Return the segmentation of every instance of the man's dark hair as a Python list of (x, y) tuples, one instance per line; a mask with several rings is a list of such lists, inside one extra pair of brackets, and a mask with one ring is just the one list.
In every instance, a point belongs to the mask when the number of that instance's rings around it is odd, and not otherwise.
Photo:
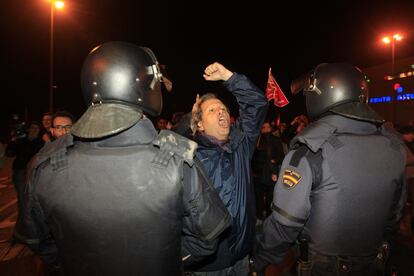
[(75, 123), (75, 118), (70, 112), (63, 110), (59, 111), (58, 111), (53, 114), (52, 118), (51, 122), (52, 120), (52, 127), (54, 127), (54, 119), (57, 117), (64, 117), (68, 118), (73, 122), (71, 123)]

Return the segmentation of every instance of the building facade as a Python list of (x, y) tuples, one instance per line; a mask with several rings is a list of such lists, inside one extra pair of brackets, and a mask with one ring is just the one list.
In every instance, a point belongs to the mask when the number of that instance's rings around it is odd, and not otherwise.
[(388, 63), (368, 68), (362, 69), (368, 78), (370, 90), (369, 91), (369, 104), (374, 109), (386, 120), (392, 122), (396, 125), (406, 125), (411, 122), (414, 122), (414, 57), (397, 60), (394, 62), (394, 73), (391, 73), (392, 69), (392, 64)]

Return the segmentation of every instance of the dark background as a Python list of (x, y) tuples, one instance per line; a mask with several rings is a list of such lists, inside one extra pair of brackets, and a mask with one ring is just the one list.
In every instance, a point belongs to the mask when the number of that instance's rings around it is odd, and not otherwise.
[[(414, 55), (414, 1), (305, 1), (211, 1), (67, 0), (63, 11), (55, 11), (54, 40), (55, 109), (66, 109), (79, 117), (86, 108), (80, 89), (79, 78), (82, 63), (90, 50), (103, 42), (117, 40), (126, 41), (151, 48), (155, 53), (160, 63), (167, 65), (167, 70), (174, 83), (173, 91), (164, 95), (164, 115), (168, 117), (175, 111), (190, 111), (196, 93), (210, 91), (217, 92), (230, 107), (233, 114), (237, 115), (237, 106), (231, 96), (221, 89), (220, 84), (207, 82), (201, 77), (205, 66), (215, 61), (219, 61), (231, 70), (248, 75), (261, 89), (265, 89), (269, 67), (291, 103), (281, 110), (282, 121), (287, 121), (304, 110), (303, 96), (290, 94), (289, 86), (292, 79), (322, 62), (347, 62), (363, 68), (391, 61), (391, 47), (380, 42), (383, 35), (399, 32), (406, 37), (396, 47), (396, 59)], [(48, 110), (49, 53), (50, 33), (50, 4), (45, 0), (18, 1), (2, 0), (0, 5), (1, 65), (1, 84), (0, 117), (3, 127), (13, 113), (19, 113), (22, 119), (41, 120), (41, 114)], [(269, 116), (274, 116), (278, 109), (272, 105)]]

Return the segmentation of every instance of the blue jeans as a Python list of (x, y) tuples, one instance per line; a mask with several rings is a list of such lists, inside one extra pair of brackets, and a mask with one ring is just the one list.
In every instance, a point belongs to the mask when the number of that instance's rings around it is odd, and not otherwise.
[(188, 276), (248, 276), (249, 272), (249, 261), (248, 256), (247, 256), (242, 259), (236, 262), (233, 266), (220, 270), (216, 271), (202, 272), (186, 272), (185, 275)]

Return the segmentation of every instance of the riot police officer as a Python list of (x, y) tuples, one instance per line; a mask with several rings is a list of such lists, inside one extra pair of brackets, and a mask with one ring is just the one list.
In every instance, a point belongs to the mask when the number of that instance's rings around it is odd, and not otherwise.
[(292, 85), (292, 92), (305, 91), (307, 113), (316, 120), (292, 140), (290, 152), (285, 157), (275, 189), (271, 215), (265, 220), (263, 235), (259, 236), (253, 263), (256, 270), (263, 270), (266, 264), (280, 262), (288, 248), (299, 240), (302, 249), (298, 272), (302, 275), (383, 275), (385, 262), (389, 251), (389, 246), (398, 227), (404, 200), (404, 168), (405, 156), (403, 144), (399, 137), (382, 126), (384, 120), (367, 105), (368, 89), (364, 74), (357, 68), (349, 64), (334, 63), (320, 65)]
[(158, 134), (151, 122), (144, 114), (160, 115), (162, 104), (160, 82), (162, 77), (155, 56), (150, 49), (123, 42), (108, 42), (97, 47), (90, 52), (83, 65), (81, 76), (82, 92), (90, 105), (87, 110), (73, 127), (71, 135), (66, 135), (43, 148), (31, 164), (27, 189), (25, 209), (16, 226), (15, 237), (29, 246), (51, 265), (57, 268), (61, 267), (65, 275), (183, 275), (183, 262), (190, 263), (214, 252), (219, 234), (228, 226), (229, 216), (218, 195), (194, 156), (197, 144), (172, 132), (164, 131)]

